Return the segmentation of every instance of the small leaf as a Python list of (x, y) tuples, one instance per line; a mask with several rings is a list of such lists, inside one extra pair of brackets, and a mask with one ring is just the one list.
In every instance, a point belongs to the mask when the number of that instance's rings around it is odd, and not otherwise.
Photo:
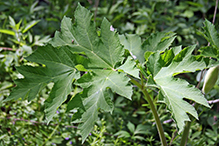
[(73, 109), (75, 108), (79, 108), (85, 110), (84, 106), (82, 102), (82, 99), (81, 94), (77, 94), (70, 100), (72, 101), (68, 102), (68, 104), (66, 112), (68, 112)]
[(156, 33), (150, 36), (143, 44), (143, 49), (146, 51), (154, 52), (159, 51), (159, 52), (163, 51), (169, 47), (174, 40), (176, 36), (175, 35), (174, 33), (168, 33), (163, 32), (159, 33)]
[(133, 76), (134, 77), (139, 78), (139, 69), (136, 68), (135, 65), (136, 64), (132, 58), (130, 57), (128, 57), (125, 63), (116, 69), (121, 69), (122, 70), (126, 73)]
[(134, 139), (145, 140), (145, 138), (141, 136), (134, 136)]
[(15, 32), (10, 30), (4, 29), (0, 29), (0, 33), (2, 33), (10, 35), (15, 36)]
[(13, 29), (18, 30), (16, 28), (16, 24), (14, 20), (10, 15), (9, 17), (10, 25)]
[(144, 56), (141, 54), (144, 54), (145, 51), (144, 51), (141, 46), (142, 42), (141, 44), (141, 39), (138, 35), (132, 34), (128, 34), (124, 35), (121, 35), (119, 36), (121, 44), (123, 44), (125, 49), (129, 50), (130, 53), (134, 59), (138, 59), (140, 63), (143, 63), (144, 61)]
[(133, 123), (129, 122), (128, 122), (127, 126), (131, 133), (134, 133), (135, 129), (135, 125)]
[(219, 40), (217, 32), (214, 25), (206, 19), (204, 23), (205, 26), (203, 28), (204, 31), (199, 33), (204, 37), (205, 37), (206, 40), (211, 43), (211, 45), (217, 48), (218, 51), (219, 47)]
[(131, 137), (129, 133), (126, 131), (120, 130), (122, 131), (120, 131), (113, 135), (120, 137), (119, 138), (123, 137), (126, 138), (130, 138)]
[(150, 134), (150, 131), (149, 130), (151, 127), (145, 125), (139, 124), (136, 128), (134, 132), (134, 135), (141, 134), (146, 134), (144, 135), (149, 134)]
[(205, 46), (207, 47), (203, 47), (199, 49), (199, 52), (202, 54), (199, 54), (206, 57), (210, 57), (217, 58), (217, 57), (219, 53), (217, 49), (211, 46)]

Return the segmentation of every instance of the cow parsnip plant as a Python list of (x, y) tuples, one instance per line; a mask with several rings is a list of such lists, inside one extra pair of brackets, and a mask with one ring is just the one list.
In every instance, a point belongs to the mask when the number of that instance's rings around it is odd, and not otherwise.
[[(112, 31), (112, 25), (105, 19), (103, 19), (100, 29), (96, 28), (95, 24), (92, 20), (93, 15), (86, 9), (79, 4), (75, 12), (74, 25), (70, 18), (64, 17), (61, 23), (61, 31), (56, 33), (52, 41), (48, 44), (39, 48), (26, 59), (39, 64), (38, 66), (21, 66), (16, 69), (25, 77), (14, 81), (17, 85), (5, 101), (16, 100), (20, 98), (27, 99), (30, 101), (34, 99), (38, 93), (48, 84), (53, 81), (54, 85), (45, 104), (45, 111), (48, 122), (51, 121), (58, 107), (71, 95), (71, 99), (68, 103), (67, 110), (76, 109), (75, 117), (81, 125), (79, 126), (83, 143), (92, 130), (94, 125), (98, 118), (98, 113), (99, 109), (110, 112), (113, 112), (113, 103), (111, 99), (114, 93), (118, 94), (126, 98), (131, 100), (134, 85), (140, 88), (143, 93), (143, 98), (146, 99), (153, 113), (162, 145), (167, 145), (165, 138), (163, 129), (153, 99), (147, 92), (148, 87), (159, 89), (159, 99), (165, 103), (170, 111), (179, 129), (179, 133), (183, 130), (186, 121), (190, 121), (189, 114), (198, 119), (198, 115), (195, 109), (188, 101), (193, 101), (204, 106), (209, 107), (207, 101), (201, 91), (186, 81), (175, 77), (177, 75), (181, 73), (194, 72), (209, 67), (218, 65), (217, 63), (202, 55), (197, 56), (191, 55), (196, 46), (190, 46), (183, 49), (181, 46), (175, 47), (170, 47), (176, 36), (172, 33), (158, 33), (152, 34), (149, 38), (142, 42), (140, 36), (128, 34), (120, 35), (115, 31)], [(81, 91), (75, 91), (72, 86), (76, 86), (82, 89)]]

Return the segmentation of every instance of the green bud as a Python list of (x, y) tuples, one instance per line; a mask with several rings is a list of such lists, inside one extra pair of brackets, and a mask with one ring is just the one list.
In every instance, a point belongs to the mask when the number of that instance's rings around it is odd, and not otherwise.
[(211, 67), (207, 72), (204, 80), (204, 84), (202, 90), (203, 93), (205, 94), (209, 92), (214, 86), (218, 78), (219, 68), (219, 66), (214, 66), (216, 67)]

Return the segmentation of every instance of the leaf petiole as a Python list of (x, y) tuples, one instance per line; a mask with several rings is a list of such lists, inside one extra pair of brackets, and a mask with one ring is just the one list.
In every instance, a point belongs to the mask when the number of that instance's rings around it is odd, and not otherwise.
[[(144, 96), (144, 98), (148, 103), (149, 104), (153, 114), (154, 118), (155, 118), (156, 126), (158, 130), (159, 136), (161, 140), (161, 142), (163, 146), (167, 146), (166, 138), (165, 137), (163, 128), (160, 120), (156, 109), (154, 104), (150, 97), (150, 96), (147, 91), (144, 87), (144, 86), (145, 85), (141, 84), (131, 77), (129, 75), (129, 79), (130, 78), (132, 83), (136, 85), (137, 87), (141, 89), (144, 95), (143, 98)], [(141, 76), (142, 78), (142, 73)]]

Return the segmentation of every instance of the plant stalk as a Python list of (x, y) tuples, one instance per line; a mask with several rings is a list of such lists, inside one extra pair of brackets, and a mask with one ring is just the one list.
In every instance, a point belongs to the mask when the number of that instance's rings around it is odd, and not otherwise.
[[(183, 131), (183, 134), (181, 139), (180, 146), (186, 146), (188, 138), (189, 132), (191, 125), (191, 123), (194, 121), (187, 121)], [(199, 105), (197, 104), (195, 104), (194, 107), (197, 112), (197, 110)], [(190, 116), (190, 120), (192, 117), (193, 116)]]
[(186, 146), (187, 141), (188, 137), (191, 124), (191, 121), (187, 121), (185, 126), (184, 129), (182, 137), (180, 144), (180, 146)]
[(130, 78), (132, 83), (136, 85), (137, 87), (141, 89), (144, 95), (144, 98), (148, 103), (149, 104), (152, 111), (153, 115), (155, 119), (157, 130), (158, 128), (158, 133), (161, 140), (161, 142), (163, 146), (167, 146), (166, 138), (165, 137), (163, 127), (159, 118), (157, 111), (153, 102), (150, 97), (150, 96), (147, 91), (144, 87), (144, 85), (142, 85), (131, 77), (128, 78)]

